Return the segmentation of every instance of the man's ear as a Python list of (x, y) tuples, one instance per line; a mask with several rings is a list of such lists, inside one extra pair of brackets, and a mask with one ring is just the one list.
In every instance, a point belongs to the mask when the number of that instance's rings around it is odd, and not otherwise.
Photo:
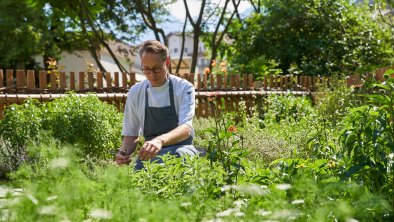
[(171, 63), (170, 57), (167, 57), (166, 60), (166, 67), (169, 68)]

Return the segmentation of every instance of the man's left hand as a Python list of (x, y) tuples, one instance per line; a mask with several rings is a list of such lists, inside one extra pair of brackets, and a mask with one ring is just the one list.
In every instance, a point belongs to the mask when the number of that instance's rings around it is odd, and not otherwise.
[(153, 139), (153, 140), (145, 142), (140, 151), (139, 154), (140, 159), (144, 161), (144, 160), (148, 160), (156, 156), (159, 151), (161, 150), (162, 146), (162, 141), (157, 139)]

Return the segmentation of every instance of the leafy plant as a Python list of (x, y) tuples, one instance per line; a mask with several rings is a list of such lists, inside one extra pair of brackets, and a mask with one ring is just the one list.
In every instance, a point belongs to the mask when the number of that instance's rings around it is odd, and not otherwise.
[(45, 120), (44, 129), (52, 131), (55, 138), (59, 139), (60, 141), (72, 144), (77, 144), (83, 151), (84, 155), (90, 155), (91, 157), (106, 158), (112, 158), (111, 150), (113, 150), (120, 146), (122, 114), (118, 112), (114, 106), (101, 102), (95, 95), (90, 95), (84, 98), (76, 96), (73, 92), (68, 95), (58, 99), (50, 103), (43, 105), (43, 112), (47, 115)]
[(375, 84), (371, 94), (364, 95), (368, 98), (368, 104), (357, 108), (352, 109), (346, 120), (346, 126), (343, 130), (341, 136), (342, 154), (345, 158), (347, 166), (345, 174), (343, 175), (345, 179), (352, 178), (365, 184), (371, 191), (387, 193), (394, 210), (394, 193), (393, 189), (394, 181), (394, 174), (392, 169), (394, 153), (394, 123), (393, 119), (394, 115), (394, 79), (389, 77), (386, 73), (386, 82)]
[[(216, 96), (212, 95), (208, 99), (211, 110), (213, 114), (213, 118), (215, 123), (214, 127), (207, 128), (202, 132), (210, 134), (207, 139), (205, 146), (207, 150), (208, 157), (212, 166), (215, 161), (220, 162), (226, 175), (224, 175), (226, 183), (231, 184), (236, 184), (238, 179), (239, 174), (243, 168), (241, 164), (241, 158), (245, 157), (248, 153), (246, 149), (243, 146), (243, 136), (238, 134), (238, 130), (235, 123), (234, 115), (230, 113), (223, 113), (224, 100), (217, 100)], [(222, 108), (218, 107), (222, 105)]]

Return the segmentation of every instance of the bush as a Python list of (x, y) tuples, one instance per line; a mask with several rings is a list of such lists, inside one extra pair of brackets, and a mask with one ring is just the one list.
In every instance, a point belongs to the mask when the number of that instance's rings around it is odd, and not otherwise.
[(14, 104), (5, 110), (5, 118), (1, 121), (0, 128), (0, 135), (10, 143), (12, 147), (22, 147), (26, 145), (27, 141), (33, 138), (38, 132), (42, 128), (42, 124), (43, 120), (42, 111), (39, 106), (37, 100), (27, 100), (24, 104), (20, 105)]
[(21, 105), (14, 104), (5, 110), (5, 118), (0, 123), (0, 178), (4, 178), (7, 173), (15, 170), (25, 159), (25, 147), (28, 141), (34, 138), (35, 136), (42, 127), (42, 112), (36, 100), (28, 100), (25, 104)]
[(20, 105), (15, 104), (10, 106), (5, 112), (5, 116), (0, 125), (0, 177), (7, 173), (16, 169), (25, 159), (25, 151), (26, 145), (29, 141), (33, 142), (38, 140), (37, 134), (42, 130), (49, 131), (46, 135), (49, 137), (53, 137), (61, 142), (75, 145), (80, 149), (82, 155), (94, 158), (108, 158), (112, 157), (111, 150), (120, 146), (121, 140), (122, 114), (117, 111), (114, 106), (102, 102), (96, 97), (92, 95), (87, 97), (77, 97), (74, 93), (47, 103), (41, 104), (36, 101), (31, 99)]
[(79, 97), (74, 94), (70, 94), (69, 96), (63, 97), (56, 100), (43, 106), (43, 111), (46, 115), (44, 129), (51, 130), (55, 138), (56, 138), (63, 142), (69, 143), (81, 148), (84, 154), (100, 158), (108, 158), (112, 155), (109, 150), (119, 147), (121, 142), (122, 114), (117, 111), (115, 107), (100, 101), (97, 97), (92, 95), (87, 97)]
[(312, 106), (311, 101), (308, 97), (303, 96), (301, 97), (297, 97), (291, 94), (287, 95), (270, 95), (267, 99), (267, 105), (265, 106), (264, 121), (266, 123), (279, 123), (285, 120), (294, 121), (298, 121), (304, 118), (311, 116), (314, 111)]

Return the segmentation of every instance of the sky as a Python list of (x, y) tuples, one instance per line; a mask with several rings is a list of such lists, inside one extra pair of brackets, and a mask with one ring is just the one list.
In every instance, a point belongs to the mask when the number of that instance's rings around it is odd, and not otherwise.
[[(163, 27), (165, 31), (166, 35), (167, 34), (171, 32), (182, 31), (182, 28), (184, 20), (186, 16), (186, 12), (184, 9), (184, 5), (183, 0), (177, 0), (175, 3), (169, 6), (169, 10), (171, 14), (177, 22), (165, 24)], [(188, 5), (190, 9), (197, 9), (195, 10), (190, 10), (191, 15), (193, 17), (197, 16), (199, 12), (200, 6), (201, 8), (201, 1), (197, 0), (187, 0)], [(251, 5), (246, 1), (241, 1), (240, 6), (239, 4), (238, 10), (241, 14), (251, 7)], [(149, 39), (153, 39), (155, 38), (152, 31), (150, 31), (141, 37), (140, 43), (141, 42), (142, 42)], [(225, 4), (223, 0), (213, 0), (213, 2), (219, 3), (219, 1), (221, 5)], [(232, 3), (230, 8), (231, 9), (233, 9)]]

